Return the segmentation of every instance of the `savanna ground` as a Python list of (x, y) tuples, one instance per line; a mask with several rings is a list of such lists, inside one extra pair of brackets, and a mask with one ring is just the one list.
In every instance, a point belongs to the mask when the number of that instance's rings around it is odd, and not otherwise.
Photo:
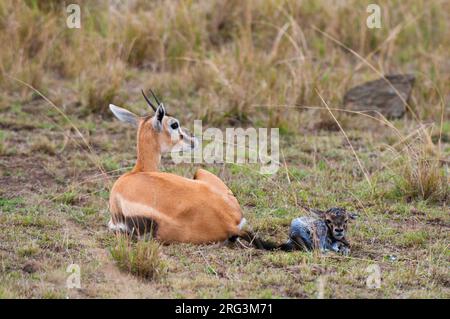
[[(450, 148), (449, 93), (450, 82), (449, 1), (378, 1), (382, 9), (382, 29), (367, 29), (366, 1), (131, 1), (124, 4), (80, 0), (82, 29), (67, 29), (64, 1), (5, 1), (0, 2), (0, 113), (0, 298), (177, 297), (316, 298), (322, 281), (324, 297), (449, 298), (449, 197), (448, 168)], [(281, 167), (275, 175), (260, 175), (256, 165), (218, 164), (172, 164), (170, 157), (163, 158), (161, 170), (191, 177), (199, 166), (218, 174), (235, 193), (249, 221), (261, 236), (280, 242), (286, 239), (290, 219), (307, 213), (301, 207), (325, 208), (341, 205), (360, 214), (349, 230), (353, 249), (350, 257), (304, 252), (269, 252), (235, 246), (174, 244), (160, 247), (154, 242), (125, 242), (107, 231), (109, 190), (115, 178), (132, 167), (135, 157), (135, 130), (116, 121), (106, 110), (110, 102), (143, 114), (147, 108), (139, 89), (153, 88), (185, 126), (192, 128), (193, 119), (202, 119), (204, 127), (279, 127), (281, 135)], [(342, 95), (352, 86), (386, 73), (409, 72), (417, 76), (406, 117), (390, 121), (342, 111)], [(73, 263), (81, 267), (81, 289), (66, 288), (67, 266)], [(369, 265), (381, 267), (381, 288), (369, 289), (366, 285)], [(137, 258), (127, 267), (128, 254)], [(146, 280), (135, 273), (151, 274)], [(53, 102), (46, 101), (36, 90)]]

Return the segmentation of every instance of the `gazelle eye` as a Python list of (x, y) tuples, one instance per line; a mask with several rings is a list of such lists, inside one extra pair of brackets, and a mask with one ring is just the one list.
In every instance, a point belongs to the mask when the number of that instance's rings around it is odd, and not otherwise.
[(170, 125), (172, 129), (176, 130), (174, 129), (178, 129), (179, 125), (178, 122), (175, 122)]

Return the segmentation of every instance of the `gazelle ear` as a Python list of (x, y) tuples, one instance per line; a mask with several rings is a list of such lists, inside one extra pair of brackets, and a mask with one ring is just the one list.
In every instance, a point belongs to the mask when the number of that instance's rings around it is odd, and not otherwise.
[(162, 127), (162, 121), (165, 115), (165, 109), (163, 103), (159, 104), (158, 108), (157, 108), (154, 120), (154, 127), (159, 131), (161, 131)]
[(108, 104), (110, 109), (117, 118), (121, 121), (131, 124), (135, 126), (138, 126), (138, 116), (131, 112), (123, 108), (116, 106), (112, 104)]
[(310, 211), (311, 213), (316, 215), (320, 218), (324, 218), (326, 214), (326, 212), (318, 209), (310, 209)]
[(165, 108), (163, 104), (161, 103), (158, 107), (156, 111), (156, 116), (157, 120), (161, 122), (163, 118), (164, 117), (166, 112), (165, 113)]
[(359, 214), (352, 212), (348, 212), (348, 214), (349, 218), (354, 220), (355, 219), (359, 217)]

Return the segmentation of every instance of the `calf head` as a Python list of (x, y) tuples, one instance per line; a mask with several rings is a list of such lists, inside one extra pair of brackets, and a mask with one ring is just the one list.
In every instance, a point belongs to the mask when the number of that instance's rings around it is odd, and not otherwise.
[(336, 208), (331, 208), (321, 214), (324, 219), (329, 230), (331, 234), (336, 240), (340, 240), (345, 237), (349, 220), (355, 219), (357, 216), (355, 213), (347, 212), (344, 208), (340, 208), (334, 207)]

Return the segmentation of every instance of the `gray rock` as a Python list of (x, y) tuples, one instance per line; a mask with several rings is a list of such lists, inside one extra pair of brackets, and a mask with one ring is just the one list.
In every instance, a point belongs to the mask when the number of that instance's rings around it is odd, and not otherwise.
[[(382, 78), (377, 80), (364, 83), (350, 89), (344, 96), (344, 106), (350, 110), (359, 111), (377, 111), (379, 112), (388, 118), (400, 118), (405, 114), (406, 106), (395, 90), (389, 85), (385, 79)], [(400, 94), (404, 101), (408, 101), (414, 84), (415, 78), (413, 74), (398, 74), (396, 75), (386, 75), (385, 77)]]

